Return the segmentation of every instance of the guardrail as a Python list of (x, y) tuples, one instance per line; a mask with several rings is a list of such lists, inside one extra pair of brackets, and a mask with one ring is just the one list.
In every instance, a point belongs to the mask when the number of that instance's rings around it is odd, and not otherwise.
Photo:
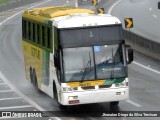
[(126, 44), (131, 45), (132, 48), (137, 51), (141, 53), (156, 59), (160, 60), (160, 43), (150, 40), (144, 37), (138, 35), (129, 31), (123, 30), (125, 31), (123, 31), (126, 42)]

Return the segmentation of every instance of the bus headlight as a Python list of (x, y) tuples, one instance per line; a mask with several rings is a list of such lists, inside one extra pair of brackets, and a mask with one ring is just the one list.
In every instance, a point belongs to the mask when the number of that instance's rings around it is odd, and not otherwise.
[(115, 84), (115, 87), (125, 87), (126, 85), (126, 83), (119, 83)]
[(72, 88), (66, 87), (62, 87), (62, 91), (65, 92), (72, 92), (74, 90)]
[(69, 96), (68, 98), (69, 100), (73, 100), (78, 99), (78, 96)]

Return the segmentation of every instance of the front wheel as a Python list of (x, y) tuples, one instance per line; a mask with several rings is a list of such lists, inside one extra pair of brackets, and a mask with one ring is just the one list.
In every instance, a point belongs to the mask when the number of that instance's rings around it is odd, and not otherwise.
[(53, 83), (53, 87), (54, 99), (55, 99), (60, 110), (62, 110), (66, 109), (66, 106), (63, 105), (58, 102), (58, 96), (56, 87), (55, 83)]
[(120, 101), (113, 101), (115, 102), (110, 102), (110, 106), (118, 106), (119, 102)]

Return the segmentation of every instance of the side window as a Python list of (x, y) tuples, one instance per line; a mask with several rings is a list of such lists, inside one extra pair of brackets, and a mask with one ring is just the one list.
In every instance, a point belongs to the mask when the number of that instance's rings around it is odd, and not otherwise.
[(51, 30), (48, 26), (47, 29), (47, 48), (51, 48)]
[(34, 23), (30, 22), (30, 27), (31, 37), (30, 38), (32, 42), (33, 40), (33, 24)]
[(28, 22), (28, 32), (27, 30), (28, 34), (28, 39), (31, 40), (31, 22)]
[(22, 20), (22, 37), (25, 38), (26, 38), (26, 33), (27, 27), (26, 20)]
[(37, 24), (37, 32), (36, 30), (37, 34), (36, 32), (37, 36), (37, 43), (40, 44), (40, 26), (41, 25)]
[(45, 47), (45, 28), (46, 27), (42, 26), (42, 46)]
[(58, 31), (56, 27), (54, 27), (54, 49), (55, 51), (58, 50)]
[(36, 36), (35, 31), (36, 33), (35, 23), (32, 23), (32, 36), (33, 42), (35, 42)]
[(31, 21), (33, 22), (23, 19), (22, 20), (22, 37), (26, 39), (27, 41), (34, 42), (36, 44), (40, 47), (42, 47), (46, 49), (46, 50), (50, 50), (52, 48), (51, 43), (52, 45), (52, 31), (51, 27), (50, 27), (46, 25), (44, 25), (35, 21)]

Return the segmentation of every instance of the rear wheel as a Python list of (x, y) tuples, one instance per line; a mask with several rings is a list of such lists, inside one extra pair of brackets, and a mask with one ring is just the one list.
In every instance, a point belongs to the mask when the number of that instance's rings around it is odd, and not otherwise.
[(30, 72), (30, 78), (32, 84), (33, 82), (33, 71), (31, 65), (29, 70)]
[(34, 86), (36, 91), (39, 92), (40, 92), (39, 87), (38, 89), (38, 85), (36, 73), (35, 69), (33, 69), (32, 79), (33, 83)]

